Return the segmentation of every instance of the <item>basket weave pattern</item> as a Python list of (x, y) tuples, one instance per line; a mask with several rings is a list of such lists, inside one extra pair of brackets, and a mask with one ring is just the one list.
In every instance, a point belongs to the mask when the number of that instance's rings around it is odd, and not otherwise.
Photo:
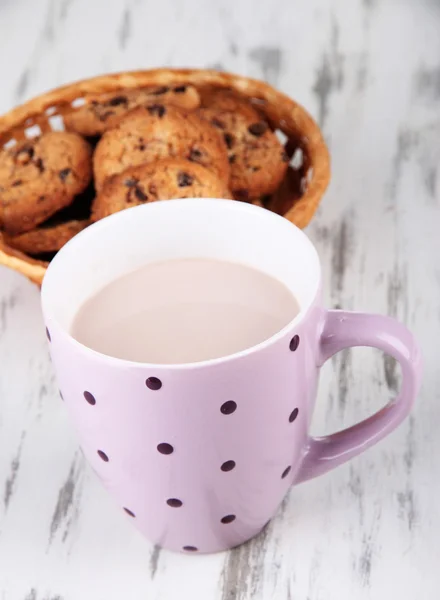
[[(53, 90), (34, 98), (0, 117), (0, 147), (7, 147), (28, 138), (54, 130), (63, 129), (63, 117), (75, 110), (91, 96), (108, 92), (152, 86), (191, 84), (201, 91), (213, 87), (230, 89), (249, 99), (267, 119), (273, 128), (279, 131), (287, 152), (294, 159), (280, 190), (271, 199), (266, 207), (283, 215), (299, 227), (304, 228), (314, 215), (320, 200), (327, 187), (330, 176), (329, 154), (318, 126), (307, 112), (294, 101), (265, 83), (236, 75), (209, 70), (188, 70), (158, 69), (106, 75), (73, 83)], [(0, 263), (20, 272), (36, 283), (41, 284), (47, 264), (12, 249), (5, 244), (0, 232)]]

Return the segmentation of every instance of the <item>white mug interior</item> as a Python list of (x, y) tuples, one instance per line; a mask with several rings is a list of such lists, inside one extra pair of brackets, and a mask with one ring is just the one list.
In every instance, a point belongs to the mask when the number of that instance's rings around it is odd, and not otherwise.
[(300, 320), (318, 294), (320, 282), (320, 263), (314, 246), (303, 232), (285, 219), (264, 209), (240, 202), (212, 199), (180, 199), (147, 204), (119, 212), (92, 225), (76, 236), (61, 249), (49, 265), (42, 287), (42, 304), (45, 315), (53, 320), (68, 334), (76, 314), (85, 301), (112, 281), (147, 264), (167, 260), (187, 258), (205, 258), (236, 262), (258, 269), (283, 282), (295, 296), (300, 306), (300, 311), (295, 320)]

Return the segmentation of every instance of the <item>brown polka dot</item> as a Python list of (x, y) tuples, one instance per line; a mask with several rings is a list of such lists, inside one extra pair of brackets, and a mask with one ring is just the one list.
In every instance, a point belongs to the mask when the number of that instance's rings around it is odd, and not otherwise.
[(167, 500), (167, 502), (168, 506), (173, 507), (181, 507), (183, 503), (182, 502), (181, 500), (175, 498), (171, 498)]
[(46, 326), (46, 335), (49, 342), (51, 342), (51, 336), (48, 328)]
[(104, 462), (108, 462), (109, 460), (108, 455), (107, 457), (106, 453), (101, 450), (98, 450), (97, 452), (99, 456)]
[(159, 443), (157, 447), (158, 452), (165, 455), (169, 455), (169, 454), (173, 453), (174, 449), (172, 445), (168, 443)]
[(198, 548), (194, 546), (191, 546), (187, 545), (189, 546), (184, 546), (183, 549), (185, 551), (191, 552), (195, 552), (198, 551)]
[(229, 461), (225, 461), (221, 466), (221, 470), (224, 472), (227, 472), (232, 470), (234, 469), (236, 465), (235, 461), (231, 460), (227, 460)]
[(300, 337), (297, 335), (296, 335), (291, 339), (289, 347), (292, 352), (297, 350), (298, 347), (300, 342)]
[(221, 519), (221, 523), (226, 524), (232, 523), (234, 520), (235, 522), (236, 516), (231, 514), (225, 516)]
[(289, 473), (291, 469), (291, 466), (289, 466), (283, 471), (282, 475), (282, 479), (284, 479)]
[(135, 514), (130, 510), (128, 508), (124, 507), (123, 510), (131, 517), (135, 518)]
[(161, 389), (162, 385), (162, 384), (161, 380), (156, 377), (149, 377), (146, 381), (146, 386), (150, 389), (154, 391)]
[(226, 402), (221, 406), (220, 410), (222, 414), (227, 415), (231, 414), (236, 411), (237, 406), (236, 402), (235, 402), (231, 400)]
[(96, 400), (92, 394), (90, 392), (86, 391), (83, 394), (85, 399), (90, 405), (94, 405), (96, 404)]
[(298, 415), (299, 411), (298, 407), (297, 409), (296, 407), (291, 413), (289, 417), (289, 422), (291, 423), (295, 421)]

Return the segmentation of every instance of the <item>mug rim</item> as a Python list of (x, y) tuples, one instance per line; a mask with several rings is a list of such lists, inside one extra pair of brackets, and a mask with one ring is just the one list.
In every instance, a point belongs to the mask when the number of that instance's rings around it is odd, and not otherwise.
[[(321, 263), (316, 248), (307, 235), (298, 227), (283, 217), (262, 207), (242, 202), (212, 198), (187, 198), (153, 202), (129, 208), (110, 215), (90, 225), (72, 238), (58, 252), (49, 265), (43, 280), (41, 290), (41, 303), (45, 319), (52, 321), (62, 336), (91, 357), (107, 363), (112, 363), (116, 366), (129, 368), (138, 367), (159, 370), (166, 369), (189, 370), (218, 365), (238, 360), (257, 353), (270, 347), (283, 338), (306, 317), (320, 293), (321, 271)], [(301, 305), (298, 313), (279, 331), (262, 342), (240, 351), (217, 358), (194, 362), (182, 363), (154, 363), (135, 361), (116, 357), (102, 353), (89, 347), (75, 339), (65, 327), (45, 309), (48, 302), (47, 282), (50, 278), (55, 265), (61, 261), (65, 252), (100, 230), (111, 227), (120, 220), (127, 218), (126, 213), (151, 211), (154, 206), (154, 210), (172, 210), (172, 206), (185, 204), (189, 206), (202, 203), (222, 206), (222, 210), (242, 211), (250, 214), (257, 213), (264, 218), (280, 224), (280, 226), (294, 228), (308, 248), (316, 265), (317, 275), (312, 298), (306, 305)]]

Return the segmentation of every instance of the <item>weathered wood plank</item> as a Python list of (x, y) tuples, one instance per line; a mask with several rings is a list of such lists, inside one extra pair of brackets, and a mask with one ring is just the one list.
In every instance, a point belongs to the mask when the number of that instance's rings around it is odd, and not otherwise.
[[(420, 338), (425, 357), (425, 383), (415, 413), (397, 432), (374, 449), (331, 474), (298, 487), (290, 493), (276, 518), (259, 538), (229, 553), (206, 557), (179, 556), (153, 548), (136, 533), (107, 496), (80, 455), (76, 438), (66, 417), (49, 362), (36, 289), (15, 274), (0, 269), (0, 597), (4, 600), (186, 599), (255, 600), (307, 598), (313, 600), (437, 598), (440, 476), (437, 467), (440, 387), (436, 342), (440, 335), (440, 173), (440, 3), (433, 1), (398, 3), (364, 0), (342, 3), (332, 0), (291, 3), (282, 0), (266, 3), (238, 0), (232, 4), (208, 1), (146, 3), (133, 0), (103, 5), (96, 0), (36, 0), (32, 3), (5, 1), (0, 2), (0, 70), (2, 85), (0, 111), (56, 85), (105, 71), (168, 65), (214, 66), (266, 79), (304, 103), (320, 121), (330, 145), (333, 162), (333, 183), (318, 215), (308, 232), (322, 256), (328, 305), (389, 313), (406, 322)], [(354, 422), (381, 406), (399, 388), (399, 372), (393, 361), (373, 351), (362, 349), (338, 355), (324, 367), (313, 427), (315, 432), (330, 432)]]

